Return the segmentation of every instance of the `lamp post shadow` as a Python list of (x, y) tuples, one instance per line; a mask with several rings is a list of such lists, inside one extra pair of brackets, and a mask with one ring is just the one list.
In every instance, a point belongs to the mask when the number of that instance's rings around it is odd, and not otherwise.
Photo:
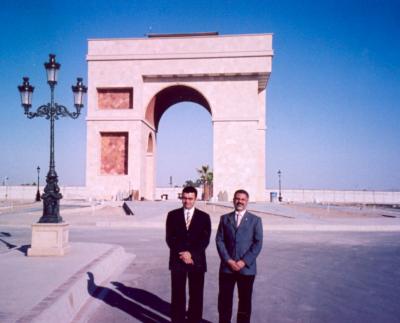
[[(27, 250), (29, 249), (30, 245), (24, 245), (18, 246), (11, 243), (1, 238), (0, 238), (0, 242), (4, 244), (8, 249), (9, 250), (17, 250), (21, 252), (25, 255), (27, 254)], [(7, 232), (0, 232), (0, 237), (11, 238), (11, 234)]]

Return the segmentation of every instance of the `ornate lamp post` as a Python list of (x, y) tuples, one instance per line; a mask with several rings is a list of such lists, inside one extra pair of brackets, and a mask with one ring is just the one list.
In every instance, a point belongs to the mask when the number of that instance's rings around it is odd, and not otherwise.
[(60, 68), (60, 64), (56, 62), (55, 55), (50, 54), (48, 62), (44, 64), (47, 74), (47, 82), (50, 86), (51, 96), (50, 103), (39, 106), (35, 112), (29, 111), (32, 105), (32, 95), (35, 88), (29, 84), (29, 77), (23, 77), (23, 84), (18, 87), (21, 97), (21, 103), (24, 109), (25, 115), (30, 119), (37, 117), (44, 117), (50, 121), (50, 161), (49, 170), (46, 179), (46, 185), (42, 196), (43, 202), (43, 214), (37, 223), (59, 223), (63, 222), (62, 218), (59, 213), (59, 202), (62, 197), (58, 184), (58, 177), (55, 169), (54, 148), (54, 122), (61, 117), (70, 117), (74, 119), (78, 118), (83, 107), (83, 96), (87, 91), (87, 87), (83, 85), (82, 78), (77, 78), (77, 83), (72, 89), (74, 96), (74, 100), (75, 112), (69, 112), (65, 106), (57, 104), (54, 100), (54, 90), (57, 83), (58, 72)]
[(281, 170), (278, 170), (277, 175), (278, 173), (279, 185), (279, 190), (278, 201), (281, 202), (282, 202), (281, 187), (281, 174), (282, 174)]
[(6, 175), (4, 178), (4, 182), (3, 182), (5, 186), (5, 200), (7, 200), (8, 196), (8, 178)]
[(40, 172), (40, 168), (38, 165), (37, 170), (38, 177), (37, 182), (37, 186), (36, 199), (35, 199), (37, 202), (41, 200), (39, 186), (40, 179), (39, 176)]

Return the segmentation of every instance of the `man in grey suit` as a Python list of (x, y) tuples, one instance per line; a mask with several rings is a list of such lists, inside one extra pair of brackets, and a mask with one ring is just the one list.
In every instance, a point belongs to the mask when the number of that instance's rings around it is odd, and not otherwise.
[(249, 194), (244, 190), (240, 189), (235, 192), (233, 200), (235, 211), (221, 216), (216, 236), (216, 243), (218, 252), (221, 260), (219, 274), (219, 290), (218, 301), (219, 323), (231, 323), (233, 295), (235, 284), (238, 286), (238, 294), (239, 300), (237, 318), (238, 323), (250, 322), (251, 312), (251, 304), (253, 285), (256, 273), (256, 259), (262, 249), (263, 231), (261, 218), (251, 213), (246, 210), (249, 198)]

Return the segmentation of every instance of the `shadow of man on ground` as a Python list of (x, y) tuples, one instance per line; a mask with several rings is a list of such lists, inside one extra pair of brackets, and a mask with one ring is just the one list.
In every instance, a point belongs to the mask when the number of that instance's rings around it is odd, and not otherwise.
[(134, 301), (143, 305), (149, 307), (158, 312), (166, 316), (170, 316), (170, 303), (163, 300), (159, 297), (153, 294), (142, 289), (128, 287), (121, 283), (117, 282), (111, 282), (116, 288), (120, 292)]
[[(117, 282), (111, 282), (116, 288), (120, 292), (134, 301), (144, 306), (149, 307), (161, 314), (168, 317), (170, 316), (170, 304), (159, 297), (145, 290), (131, 287), (128, 287), (121, 283)], [(204, 319), (200, 322), (205, 323), (212, 323)]]
[[(87, 288), (88, 292), (91, 296), (100, 300), (110, 306), (118, 308), (128, 314), (142, 322), (148, 323), (157, 322), (162, 323), (171, 322), (153, 311), (149, 310), (138, 304), (125, 298), (118, 293), (113, 290), (109, 288), (96, 285), (94, 281), (94, 276), (91, 272), (87, 272), (89, 279), (88, 278)], [(154, 297), (158, 297), (157, 296), (150, 294)]]

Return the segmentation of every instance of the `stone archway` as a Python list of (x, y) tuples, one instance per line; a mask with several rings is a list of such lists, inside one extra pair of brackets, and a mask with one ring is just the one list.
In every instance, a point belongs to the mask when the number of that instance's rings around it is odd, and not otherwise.
[[(171, 85), (162, 89), (153, 96), (147, 106), (145, 114), (145, 119), (150, 129), (148, 130), (154, 133), (158, 133), (159, 123), (162, 116), (170, 107), (178, 103), (185, 102), (189, 102), (196, 103), (206, 109), (212, 117), (211, 107), (206, 98), (196, 89), (188, 85), (178, 84), (180, 85)], [(146, 169), (147, 179), (145, 185), (148, 193), (147, 198), (153, 198), (152, 192), (154, 192), (156, 185), (155, 181), (156, 165), (156, 152), (147, 159), (145, 167)]]
[(235, 190), (239, 188), (247, 189), (252, 200), (266, 200), (265, 179), (266, 86), (270, 75), (273, 54), (271, 34), (223, 36), (209, 34), (153, 35), (149, 38), (131, 39), (112, 39), (90, 40), (88, 55), (89, 84), (87, 126), (87, 152), (86, 185), (93, 195), (111, 196), (130, 187), (139, 192), (139, 196), (148, 199), (155, 199), (155, 175), (156, 134), (161, 116), (173, 104), (184, 101), (197, 102), (211, 113), (213, 125), (213, 152), (214, 194), (221, 200), (230, 200)]

